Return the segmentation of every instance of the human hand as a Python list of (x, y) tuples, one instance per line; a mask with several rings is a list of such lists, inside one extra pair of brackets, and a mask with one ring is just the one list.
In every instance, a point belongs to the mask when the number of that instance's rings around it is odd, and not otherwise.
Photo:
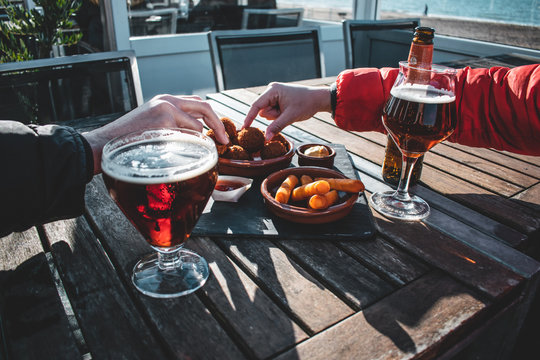
[(243, 128), (250, 127), (257, 114), (269, 120), (273, 120), (266, 130), (266, 139), (269, 140), (276, 134), (280, 132), (287, 126), (295, 122), (309, 119), (319, 111), (326, 111), (331, 112), (331, 106), (330, 91), (329, 87), (319, 87), (288, 84), (274, 82), (269, 84), (266, 90), (253, 103), (244, 120)]
[(224, 144), (229, 142), (223, 124), (207, 102), (196, 96), (183, 96), (159, 95), (114, 121), (102, 127), (83, 134), (91, 146), (94, 158), (94, 174), (101, 172), (101, 154), (103, 146), (110, 140), (116, 137), (131, 132), (143, 129), (152, 128), (173, 128), (180, 127), (192, 129), (201, 132), (203, 129), (203, 123), (198, 119), (202, 119), (207, 126), (214, 130), (218, 141)]

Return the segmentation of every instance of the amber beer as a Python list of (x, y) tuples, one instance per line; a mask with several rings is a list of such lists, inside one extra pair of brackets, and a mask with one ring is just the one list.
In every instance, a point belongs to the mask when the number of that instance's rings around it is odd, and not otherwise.
[[(430, 69), (432, 65), (434, 29), (427, 27), (416, 27), (411, 44), (408, 59), (409, 66), (408, 81), (411, 83), (418, 83), (427, 84), (429, 81), (429, 73), (420, 71), (415, 71), (414, 68), (425, 69)], [(397, 185), (399, 182), (402, 166), (402, 156), (401, 152), (392, 139), (390, 135), (388, 135), (386, 150), (382, 170), (383, 179), (390, 184)], [(423, 155), (417, 161), (413, 169), (410, 180), (410, 185), (416, 184), (421, 175), (423, 164)]]
[(427, 85), (417, 84), (406, 84), (391, 89), (391, 95), (383, 111), (383, 123), (392, 138), (408, 157), (419, 157), (435, 145), (448, 137), (454, 131), (456, 118), (454, 105), (455, 93), (433, 88)]
[(217, 152), (202, 139), (184, 134), (163, 139), (146, 139), (117, 148), (109, 157), (107, 164), (103, 169), (103, 177), (109, 193), (127, 217), (153, 247), (160, 248), (168, 248), (180, 245), (186, 241), (204, 209), (217, 181)]

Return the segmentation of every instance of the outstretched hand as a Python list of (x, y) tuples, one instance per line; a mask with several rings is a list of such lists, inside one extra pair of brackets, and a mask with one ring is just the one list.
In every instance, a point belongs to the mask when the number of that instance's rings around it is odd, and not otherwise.
[(266, 139), (269, 140), (276, 134), (280, 132), (287, 126), (295, 122), (309, 119), (319, 111), (326, 111), (331, 112), (331, 106), (330, 91), (329, 87), (317, 87), (273, 82), (269, 84), (266, 90), (253, 103), (248, 112), (244, 121), (243, 128), (250, 127), (257, 114), (269, 120), (273, 120), (266, 130)]
[(203, 125), (200, 119), (209, 127), (214, 130), (217, 139), (220, 143), (225, 144), (229, 142), (223, 124), (207, 102), (196, 96), (183, 96), (159, 95), (114, 121), (102, 127), (83, 134), (88, 141), (92, 149), (94, 157), (94, 173), (98, 174), (101, 170), (101, 152), (104, 145), (110, 140), (114, 138), (137, 130), (153, 128), (174, 128), (179, 127), (192, 129), (201, 132), (203, 129)]

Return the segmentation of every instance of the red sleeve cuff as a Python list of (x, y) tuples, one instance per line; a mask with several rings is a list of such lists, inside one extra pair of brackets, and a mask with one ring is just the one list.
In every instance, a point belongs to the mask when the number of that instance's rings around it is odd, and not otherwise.
[(398, 69), (385, 68), (381, 69), (371, 68), (357, 68), (359, 69), (346, 70), (339, 74), (336, 83), (336, 99), (335, 122), (339, 127), (347, 130), (362, 131), (374, 131), (385, 132), (384, 128), (382, 124), (381, 117), (383, 107), (398, 72)]

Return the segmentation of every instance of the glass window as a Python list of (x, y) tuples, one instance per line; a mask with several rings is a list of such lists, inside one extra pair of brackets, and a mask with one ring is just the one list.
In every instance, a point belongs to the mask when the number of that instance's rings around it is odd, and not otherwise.
[(514, 0), (510, 2), (506, 0), (426, 0), (422, 1), (412, 0), (378, 0), (379, 19), (385, 19), (399, 17), (421, 17), (421, 25), (430, 26), (436, 29), (436, 34), (447, 35), (536, 49), (540, 49), (540, 38), (539, 34), (540, 20), (540, 3), (535, 0)]
[(304, 10), (301, 19), (310, 19), (336, 21), (352, 18), (354, 0), (335, 0), (331, 1), (323, 0), (220, 0), (127, 0), (128, 12), (131, 36), (163, 35), (161, 34), (203, 32), (213, 30), (228, 30), (246, 28), (261, 28), (268, 27), (293, 26), (297, 24), (297, 14), (284, 14), (271, 11), (267, 14), (260, 12), (249, 16), (248, 22), (243, 24), (244, 9), (270, 10), (299, 8)]
[(350, 19), (354, 18), (353, 13), (353, 8), (354, 0), (278, 0), (277, 2), (278, 8), (304, 8), (304, 18), (308, 19), (330, 21), (335, 21), (339, 22), (345, 19)]

